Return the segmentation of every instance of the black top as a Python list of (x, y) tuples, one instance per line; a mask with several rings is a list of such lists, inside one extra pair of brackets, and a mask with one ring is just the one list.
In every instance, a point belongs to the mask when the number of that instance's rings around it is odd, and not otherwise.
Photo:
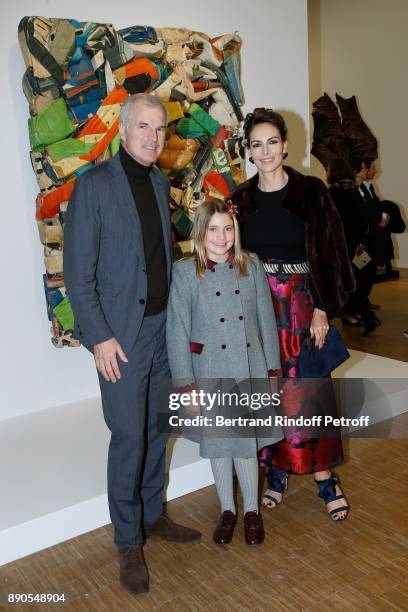
[(140, 220), (142, 232), (147, 276), (147, 300), (145, 316), (155, 315), (164, 310), (166, 306), (168, 294), (167, 269), (161, 219), (152, 183), (150, 177), (151, 166), (145, 166), (139, 163), (130, 156), (122, 146), (120, 146), (119, 153), (122, 165), (128, 179)]
[[(380, 200), (377, 195), (372, 184), (367, 185), (363, 182), (360, 186), (360, 192), (364, 205), (365, 216), (368, 222), (369, 226), (367, 244), (367, 250), (371, 257), (376, 261), (377, 265), (385, 265), (388, 260), (394, 258), (394, 251), (391, 233), (393, 230), (396, 209), (392, 206), (390, 211), (389, 204)], [(386, 227), (380, 227), (377, 225), (381, 222), (383, 212), (390, 214), (391, 218)]]
[(242, 237), (243, 247), (248, 250), (253, 251), (259, 256), (261, 260), (276, 259), (289, 262), (306, 260), (305, 235), (305, 224), (303, 220), (295, 216), (282, 207), (282, 202), (287, 193), (288, 185), (279, 190), (271, 192), (264, 192), (257, 188), (255, 198), (256, 214), (244, 221), (242, 228)]
[(368, 232), (368, 223), (365, 212), (364, 203), (357, 189), (353, 187), (351, 188), (345, 188), (341, 184), (329, 186), (329, 190), (339, 213), (342, 219), (344, 232), (347, 244), (350, 259), (352, 260), (356, 252), (358, 244), (367, 244)]
[[(264, 192), (257, 188), (255, 194), (256, 213), (244, 221), (241, 226), (241, 233), (243, 248), (257, 254), (262, 261), (273, 259), (282, 260), (286, 262), (306, 261), (306, 229), (305, 222), (282, 207), (282, 203), (287, 193), (288, 185), (279, 190), (271, 192)], [(323, 310), (324, 308), (320, 300), (314, 285), (309, 277), (309, 283), (316, 307)]]

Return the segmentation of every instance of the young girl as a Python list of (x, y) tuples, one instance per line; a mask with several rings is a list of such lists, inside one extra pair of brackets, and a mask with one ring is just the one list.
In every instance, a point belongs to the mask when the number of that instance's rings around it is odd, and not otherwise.
[[(279, 344), (270, 292), (264, 271), (256, 255), (248, 254), (241, 249), (239, 230), (233, 206), (217, 200), (203, 202), (196, 212), (193, 231), (194, 252), (191, 257), (179, 261), (174, 265), (167, 317), (167, 343), (170, 367), (174, 383), (188, 385), (183, 389), (190, 389), (201, 379), (217, 381), (224, 380), (266, 379), (280, 369)], [(233, 464), (237, 475), (243, 498), (245, 538), (249, 545), (260, 544), (264, 538), (264, 529), (258, 506), (258, 471), (257, 450), (279, 440), (283, 436), (271, 429), (268, 438), (230, 436), (226, 438), (200, 437), (200, 455), (210, 459), (221, 507), (221, 515), (213, 535), (216, 544), (226, 544), (231, 541), (236, 521), (236, 512), (233, 495)]]

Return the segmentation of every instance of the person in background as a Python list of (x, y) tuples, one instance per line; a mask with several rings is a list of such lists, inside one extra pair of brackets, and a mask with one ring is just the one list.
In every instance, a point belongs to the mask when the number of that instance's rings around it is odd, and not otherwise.
[[(392, 269), (392, 259), (394, 259), (394, 249), (391, 233), (403, 233), (406, 227), (401, 215), (399, 207), (396, 203), (388, 200), (381, 200), (378, 196), (375, 190), (372, 182), (378, 173), (375, 159), (367, 158), (362, 162), (362, 166), (367, 169), (366, 178), (360, 185), (360, 190), (363, 197), (368, 204), (375, 204), (380, 207), (382, 215), (379, 223), (372, 228), (372, 237), (375, 247), (377, 268), (384, 267), (385, 271), (382, 277), (385, 280), (391, 280), (399, 277), (399, 272)], [(372, 308), (376, 309), (379, 307), (372, 304)]]
[(353, 261), (357, 257), (365, 253), (369, 239), (369, 226), (366, 219), (365, 205), (355, 185), (355, 174), (349, 162), (343, 159), (334, 159), (329, 162), (327, 174), (327, 179), (329, 186), (329, 191), (335, 203), (342, 220), (350, 259), (356, 279), (356, 291), (350, 295), (348, 302), (342, 313), (343, 324), (358, 326), (364, 324), (363, 336), (368, 335), (377, 328), (378, 322), (370, 306), (367, 291), (367, 280), (372, 278), (374, 264), (372, 260), (360, 269)]
[(382, 210), (381, 203), (375, 192), (374, 188), (371, 182), (376, 173), (376, 167), (375, 160), (370, 157), (351, 157), (350, 163), (355, 173), (356, 181), (356, 185), (361, 196), (363, 203), (364, 214), (367, 226), (367, 232), (366, 249), (372, 260), (372, 264), (365, 269), (367, 297), (371, 292), (375, 280), (377, 267), (385, 261), (386, 254), (389, 250), (389, 240), (392, 243), (390, 235), (387, 229), (390, 217), (391, 216)]

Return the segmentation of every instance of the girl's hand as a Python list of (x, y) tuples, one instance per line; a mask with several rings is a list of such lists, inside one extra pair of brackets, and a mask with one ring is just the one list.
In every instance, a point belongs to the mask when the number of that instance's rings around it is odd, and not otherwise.
[(312, 320), (310, 326), (310, 337), (315, 339), (315, 343), (316, 347), (320, 349), (323, 347), (327, 333), (329, 329), (329, 325), (326, 313), (322, 310), (315, 308), (313, 314)]
[(192, 398), (189, 404), (185, 406), (185, 412), (188, 417), (192, 417), (200, 415), (201, 409), (200, 411), (200, 406), (193, 403)]
[(279, 392), (279, 378), (276, 376), (272, 377), (269, 377), (269, 381), (271, 392), (272, 395)]

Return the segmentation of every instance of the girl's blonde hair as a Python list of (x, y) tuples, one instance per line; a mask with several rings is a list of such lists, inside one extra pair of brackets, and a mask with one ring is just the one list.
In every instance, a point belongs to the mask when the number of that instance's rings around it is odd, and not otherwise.
[(192, 238), (194, 242), (194, 249), (192, 257), (196, 262), (196, 267), (197, 275), (201, 277), (205, 277), (205, 271), (207, 267), (207, 257), (204, 243), (205, 237), (211, 218), (215, 213), (226, 214), (230, 217), (233, 223), (235, 237), (233, 246), (231, 249), (234, 255), (234, 264), (238, 267), (240, 276), (248, 276), (248, 265), (251, 261), (248, 253), (242, 250), (241, 244), (239, 227), (236, 216), (230, 212), (227, 205), (224, 201), (215, 199), (205, 201), (196, 209), (192, 234)]

